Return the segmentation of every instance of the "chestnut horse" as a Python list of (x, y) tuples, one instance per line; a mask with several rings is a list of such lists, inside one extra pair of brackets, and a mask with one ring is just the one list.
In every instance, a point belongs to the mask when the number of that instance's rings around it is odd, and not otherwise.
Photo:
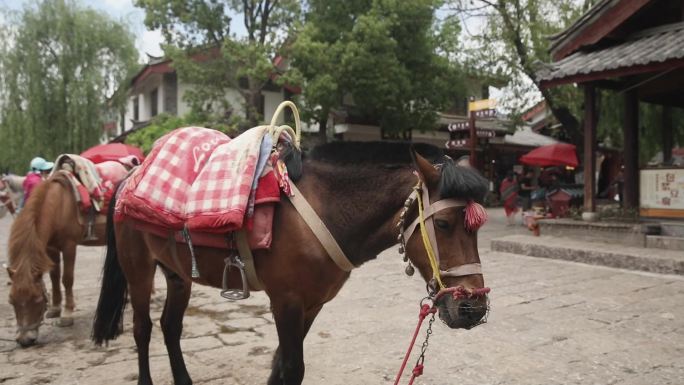
[[(74, 267), (77, 244), (96, 246), (105, 245), (105, 221), (96, 222), (94, 230), (98, 240), (85, 242), (84, 238), (86, 231), (87, 221), (81, 214), (69, 181), (62, 173), (57, 173), (37, 186), (12, 224), (9, 239), (9, 265), (7, 269), (11, 280), (10, 301), (14, 308), (17, 324), (16, 341), (23, 347), (32, 345), (36, 342), (43, 317), (50, 318), (61, 317), (57, 324), (61, 326), (69, 326), (73, 324), (72, 312), (75, 306), (73, 294)], [(47, 294), (43, 280), (43, 274), (49, 271), (52, 285), (52, 302), (48, 309)], [(62, 257), (64, 268), (61, 278), (66, 298), (63, 314), (61, 309), (62, 299), (60, 283), (60, 253)]]
[[(487, 181), (472, 168), (458, 166), (448, 158), (439, 169), (404, 144), (376, 144), (336, 143), (314, 149), (311, 158), (299, 163), (302, 177), (295, 184), (318, 214), (353, 265), (357, 268), (397, 242), (398, 222), (415, 218), (418, 212), (416, 200), (407, 200), (419, 178), (425, 183), (431, 202), (454, 197), (464, 202), (482, 200), (487, 190)], [(165, 238), (140, 230), (125, 219), (113, 223), (112, 203), (108, 217), (108, 244), (101, 292), (94, 322), (92, 339), (98, 344), (114, 339), (121, 333), (120, 324), (128, 292), (134, 315), (133, 332), (137, 348), (139, 371), (138, 384), (152, 384), (149, 365), (149, 346), (152, 324), (149, 313), (150, 297), (156, 264), (160, 266), (166, 277), (168, 292), (161, 320), (161, 325), (175, 384), (192, 384), (182, 356), (180, 341), (183, 316), (189, 301), (192, 282), (220, 288), (227, 250), (202, 247), (195, 248), (199, 279), (191, 279), (191, 255), (186, 245), (173, 245)], [(304, 378), (303, 340), (323, 305), (334, 298), (350, 275), (336, 265), (291, 203), (284, 195), (274, 217), (272, 247), (267, 250), (254, 250), (254, 259), (257, 274), (270, 300), (279, 340), (268, 385), (300, 384)], [(477, 230), (469, 231), (465, 228), (465, 212), (462, 206), (435, 210), (436, 246), (441, 254), (440, 270), (444, 273), (464, 265), (473, 266), (480, 263), (477, 246)], [(452, 328), (469, 328), (481, 323), (488, 309), (486, 294), (459, 298), (446, 294), (436, 301), (441, 319)], [(405, 240), (406, 254), (427, 282), (433, 282), (433, 272), (423, 240), (417, 231)], [(446, 286), (472, 293), (484, 287), (483, 275), (479, 271), (457, 276), (446, 274), (441, 279)], [(229, 279), (232, 288), (241, 288), (239, 269), (232, 269)], [(376, 160), (344, 159), (353, 156), (378, 156)], [(396, 163), (387, 165), (379, 151)], [(409, 154), (413, 154), (414, 174)]]

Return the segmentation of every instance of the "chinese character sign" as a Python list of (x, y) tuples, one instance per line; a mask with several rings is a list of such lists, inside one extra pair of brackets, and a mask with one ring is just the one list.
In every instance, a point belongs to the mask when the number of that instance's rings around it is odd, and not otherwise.
[(684, 210), (684, 169), (652, 169), (650, 170), (641, 170), (640, 177), (640, 204), (641, 208), (654, 209), (661, 209)]

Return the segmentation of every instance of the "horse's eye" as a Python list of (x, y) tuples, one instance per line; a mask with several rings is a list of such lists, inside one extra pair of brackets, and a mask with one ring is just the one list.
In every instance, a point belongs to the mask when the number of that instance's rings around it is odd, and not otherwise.
[(435, 220), (435, 224), (439, 229), (443, 230), (447, 230), (449, 229), (449, 225), (448, 221), (444, 220), (437, 219)]

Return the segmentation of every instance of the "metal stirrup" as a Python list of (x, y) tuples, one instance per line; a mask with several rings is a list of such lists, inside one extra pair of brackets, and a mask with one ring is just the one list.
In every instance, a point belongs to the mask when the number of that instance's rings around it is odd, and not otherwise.
[[(236, 251), (233, 251), (230, 256), (224, 259), (225, 266), (223, 274), (222, 287), (220, 294), (223, 298), (233, 301), (245, 299), (250, 296), (250, 290), (245, 271), (245, 266)], [(242, 289), (233, 289), (228, 287), (228, 277), (233, 266), (239, 269), (242, 283)]]

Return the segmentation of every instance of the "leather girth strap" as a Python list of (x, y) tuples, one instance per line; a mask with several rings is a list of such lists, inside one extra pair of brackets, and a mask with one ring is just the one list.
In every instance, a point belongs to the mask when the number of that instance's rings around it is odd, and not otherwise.
[(336, 265), (344, 271), (349, 272), (355, 268), (346, 256), (328, 229), (312, 207), (301, 193), (294, 183), (290, 183), (290, 187), (294, 195), (288, 197), (295, 208), (309, 227)]
[[(248, 243), (246, 231), (245, 230), (236, 231), (236, 244), (240, 258), (244, 264), (244, 268), (246, 277), (251, 290), (263, 290), (264, 288), (256, 273), (253, 255)], [(179, 275), (185, 276), (185, 279), (192, 280), (192, 278), (186, 274), (177, 252), (177, 243), (173, 232), (169, 232), (167, 238), (167, 243), (171, 253), (172, 258), (179, 272)], [(187, 247), (192, 247), (189, 242)]]
[(244, 229), (236, 232), (236, 241), (239, 254), (245, 266), (244, 267), (248, 283), (252, 290), (263, 290), (264, 288), (256, 273), (256, 267), (255, 269), (254, 259), (251, 248), (249, 247), (247, 235), (246, 231)]

